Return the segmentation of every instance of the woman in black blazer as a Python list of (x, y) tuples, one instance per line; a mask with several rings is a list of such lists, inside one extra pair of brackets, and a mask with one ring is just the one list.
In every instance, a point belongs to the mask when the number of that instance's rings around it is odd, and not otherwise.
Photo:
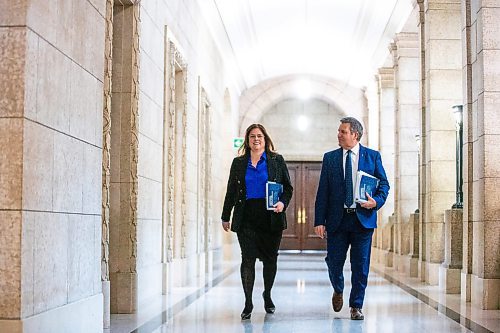
[[(287, 227), (285, 210), (291, 200), (293, 189), (286, 164), (282, 156), (275, 152), (273, 143), (262, 124), (252, 124), (246, 130), (244, 142), (238, 152), (238, 157), (234, 158), (231, 167), (221, 220), (223, 228), (226, 232), (230, 230), (237, 233), (242, 259), (240, 270), (242, 283), (245, 296), (245, 306), (241, 314), (243, 320), (250, 318), (253, 309), (252, 294), (255, 277), (255, 263), (257, 258), (263, 262), (263, 268), (264, 290), (263, 295), (265, 311), (274, 314), (275, 306), (271, 298), (271, 291), (277, 271), (277, 258), (283, 230)], [(267, 180), (283, 184), (283, 192), (273, 210), (266, 210), (265, 188)], [(232, 224), (229, 222), (233, 208)]]

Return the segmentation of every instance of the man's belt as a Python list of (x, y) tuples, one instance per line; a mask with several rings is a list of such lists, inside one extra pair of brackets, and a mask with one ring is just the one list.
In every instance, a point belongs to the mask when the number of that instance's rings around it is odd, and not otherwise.
[(355, 214), (356, 212), (356, 208), (344, 208), (344, 212), (347, 214)]

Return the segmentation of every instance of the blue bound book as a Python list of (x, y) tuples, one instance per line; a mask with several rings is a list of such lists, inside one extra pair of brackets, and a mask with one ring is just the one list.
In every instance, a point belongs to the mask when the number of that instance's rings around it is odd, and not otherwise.
[(368, 201), (366, 194), (367, 192), (372, 198), (375, 193), (379, 183), (379, 179), (367, 173), (362, 171), (358, 171), (356, 179), (355, 196), (355, 202), (364, 203)]
[(283, 192), (283, 185), (279, 183), (273, 182), (267, 182), (266, 185), (266, 206), (267, 210), (274, 210), (274, 206), (279, 200)]

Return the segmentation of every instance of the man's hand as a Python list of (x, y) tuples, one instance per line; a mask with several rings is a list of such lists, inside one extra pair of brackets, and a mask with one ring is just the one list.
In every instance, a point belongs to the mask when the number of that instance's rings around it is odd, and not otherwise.
[(317, 225), (319, 226), (315, 226), (314, 228), (316, 235), (317, 235), (322, 239), (324, 239), (326, 234), (325, 227), (324, 225)]
[(222, 221), (222, 226), (224, 230), (224, 231), (228, 232), (230, 229), (230, 222), (228, 222)]
[(279, 213), (283, 211), (284, 207), (284, 204), (281, 201), (277, 202), (274, 206), (273, 204), (274, 210), (275, 213)]
[(366, 194), (368, 201), (366, 202), (361, 204), (361, 208), (362, 207), (366, 209), (372, 209), (376, 207), (377, 205), (376, 201), (367, 193)]

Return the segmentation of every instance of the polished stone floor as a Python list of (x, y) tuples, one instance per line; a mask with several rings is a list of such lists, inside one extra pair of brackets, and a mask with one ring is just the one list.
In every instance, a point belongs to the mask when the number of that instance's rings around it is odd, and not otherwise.
[[(279, 256), (278, 273), (273, 293), (273, 299), (276, 306), (276, 314), (270, 315), (265, 313), (261, 294), (263, 289), (262, 274), (262, 265), (258, 262), (254, 295), (254, 309), (251, 320), (245, 321), (240, 320), (240, 313), (243, 307), (244, 299), (236, 263), (228, 263), (218, 276), (203, 288), (179, 288), (173, 291), (169, 297), (160, 301), (161, 304), (151, 304), (151, 310), (144, 309), (138, 315), (112, 315), (111, 333), (125, 332), (142, 333), (224, 333), (228, 332), (259, 333), (368, 332), (488, 332), (500, 331), (500, 319), (497, 311), (491, 312), (493, 318), (486, 318), (490, 321), (474, 321), (461, 316), (444, 305), (434, 301), (429, 297), (394, 280), (390, 282), (380, 274), (371, 271), (363, 309), (365, 321), (351, 321), (347, 304), (339, 313), (332, 312), (331, 303), (332, 290), (327, 277), (324, 253), (314, 253), (302, 254), (284, 253)], [(350, 274), (348, 262), (345, 269), (346, 287), (345, 300), (350, 290)]]

